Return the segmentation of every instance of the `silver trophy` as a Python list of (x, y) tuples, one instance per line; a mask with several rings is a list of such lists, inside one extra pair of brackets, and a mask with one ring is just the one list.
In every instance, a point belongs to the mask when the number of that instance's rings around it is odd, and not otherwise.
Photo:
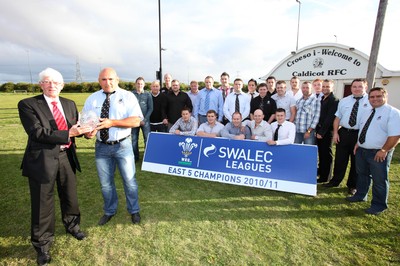
[(94, 130), (99, 122), (99, 118), (97, 114), (92, 110), (91, 110), (84, 112), (82, 111), (80, 114), (80, 118), (79, 120), (80, 126), (88, 126), (92, 128), (92, 130)]

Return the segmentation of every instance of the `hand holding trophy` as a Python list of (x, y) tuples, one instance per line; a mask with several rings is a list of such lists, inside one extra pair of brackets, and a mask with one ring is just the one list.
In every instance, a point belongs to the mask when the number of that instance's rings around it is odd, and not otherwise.
[(79, 123), (81, 127), (90, 127), (92, 132), (95, 128), (96, 128), (99, 122), (99, 118), (96, 113), (92, 110), (85, 112), (81, 111), (80, 116)]

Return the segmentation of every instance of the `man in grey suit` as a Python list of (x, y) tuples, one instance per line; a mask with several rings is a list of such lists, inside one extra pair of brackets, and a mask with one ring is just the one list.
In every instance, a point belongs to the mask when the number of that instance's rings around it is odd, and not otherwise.
[(54, 188), (56, 182), (61, 207), (62, 221), (67, 232), (80, 241), (86, 237), (80, 229), (80, 212), (78, 204), (76, 187), (77, 183), (75, 174), (80, 168), (75, 149), (75, 137), (91, 131), (90, 127), (77, 127), (78, 113), (76, 105), (73, 101), (58, 96), (64, 85), (62, 75), (54, 69), (48, 68), (39, 74), (39, 81), (43, 94), (22, 100), (18, 104), (20, 120), (28, 136), (28, 141), (21, 167), (23, 176), (28, 177), (31, 200), (31, 241), (37, 253), (37, 263), (44, 266), (51, 261), (49, 250), (54, 240), (55, 224)]

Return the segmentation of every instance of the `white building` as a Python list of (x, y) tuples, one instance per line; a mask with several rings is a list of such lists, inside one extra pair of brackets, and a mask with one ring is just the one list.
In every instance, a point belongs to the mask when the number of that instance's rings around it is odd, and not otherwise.
[[(366, 78), (367, 73), (369, 56), (351, 47), (335, 43), (322, 43), (309, 46), (292, 53), (284, 59), (266, 75), (259, 79), (265, 80), (269, 76), (273, 76), (278, 80), (285, 80), (287, 83), (287, 88), (290, 89), (290, 79), (294, 76), (298, 76), (301, 81), (312, 81), (317, 78), (324, 79), (331, 79), (335, 81), (334, 94), (340, 99), (352, 93), (351, 92), (350, 85), (353, 79), (360, 78)], [(374, 86), (369, 85), (368, 88), (377, 87), (383, 87), (388, 91), (389, 97), (388, 103), (399, 109), (400, 109), (400, 71), (391, 71), (378, 64), (375, 77), (375, 82)]]

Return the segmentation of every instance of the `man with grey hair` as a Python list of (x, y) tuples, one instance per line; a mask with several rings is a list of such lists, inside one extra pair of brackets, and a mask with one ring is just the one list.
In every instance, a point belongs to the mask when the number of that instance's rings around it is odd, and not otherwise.
[(56, 183), (60, 202), (62, 219), (66, 231), (79, 241), (87, 237), (80, 229), (80, 213), (77, 196), (77, 189), (76, 170), (80, 171), (80, 166), (76, 154), (75, 137), (91, 131), (91, 127), (81, 127), (77, 125), (79, 115), (75, 103), (71, 100), (59, 96), (64, 84), (62, 75), (57, 71), (51, 68), (47, 68), (39, 74), (39, 84), (44, 94), (21, 100), (18, 104), (20, 120), (28, 136), (28, 142), (22, 162), (22, 175), (28, 177), (31, 200), (31, 242), (37, 253), (37, 263), (44, 266), (51, 261), (50, 248), (54, 240), (55, 226), (55, 216), (54, 187)]

